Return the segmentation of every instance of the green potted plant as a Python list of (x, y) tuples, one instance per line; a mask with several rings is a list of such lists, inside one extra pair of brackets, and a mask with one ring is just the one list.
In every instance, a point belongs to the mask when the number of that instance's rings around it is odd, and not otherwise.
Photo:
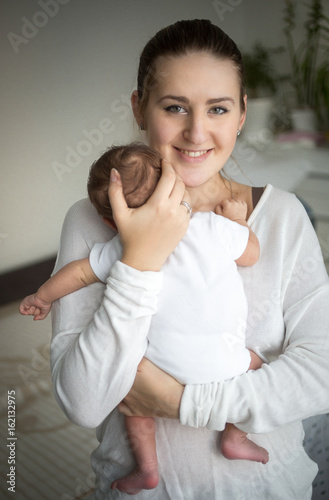
[[(293, 0), (285, 0), (284, 15), (284, 29), (291, 69), (290, 81), (295, 92), (296, 108), (292, 113), (292, 121), (296, 128), (302, 130), (311, 130), (316, 128), (318, 123), (323, 128), (328, 130), (329, 124), (329, 18), (324, 15), (322, 0), (311, 0), (306, 4), (307, 16), (304, 24), (305, 35), (300, 43), (296, 44), (294, 37), (297, 16), (296, 9), (297, 2)], [(305, 115), (313, 116), (309, 125), (305, 122)], [(304, 119), (303, 125), (298, 125), (297, 118)]]
[(269, 125), (271, 112), (274, 106), (274, 97), (279, 79), (273, 64), (272, 56), (282, 50), (281, 48), (266, 48), (260, 41), (256, 41), (249, 52), (243, 52), (243, 57), (246, 76), (246, 87), (248, 99), (247, 106), (247, 117), (243, 132), (243, 136), (245, 140), (257, 147), (271, 140), (272, 136), (272, 132)]
[(256, 41), (252, 47), (251, 52), (243, 52), (243, 58), (246, 75), (246, 84), (248, 97), (255, 98), (273, 96), (277, 87), (278, 76), (276, 75), (272, 60), (271, 55), (279, 52), (282, 49), (274, 49), (266, 48), (260, 41)]

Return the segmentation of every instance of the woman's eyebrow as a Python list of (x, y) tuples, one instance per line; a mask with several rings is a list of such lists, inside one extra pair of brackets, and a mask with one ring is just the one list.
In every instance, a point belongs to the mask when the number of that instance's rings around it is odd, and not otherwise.
[(189, 99), (185, 98), (187, 97), (181, 96), (170, 95), (167, 95), (163, 96), (157, 101), (160, 102), (167, 99), (178, 101), (178, 102), (189, 103)]
[[(159, 103), (164, 100), (168, 99), (183, 103), (189, 104), (190, 103), (189, 99), (183, 96), (177, 96), (169, 94), (164, 96), (163, 96), (158, 100), (158, 104)], [(232, 97), (228, 96), (224, 96), (222, 97), (214, 98), (207, 100), (206, 104), (209, 105), (223, 102), (224, 101), (228, 101), (232, 103), (233, 104), (235, 104), (235, 100)]]
[(224, 101), (228, 101), (232, 103), (233, 104), (235, 104), (235, 99), (232, 99), (234, 98), (228, 96), (224, 96), (219, 98), (209, 99), (206, 104), (213, 104), (220, 103)]

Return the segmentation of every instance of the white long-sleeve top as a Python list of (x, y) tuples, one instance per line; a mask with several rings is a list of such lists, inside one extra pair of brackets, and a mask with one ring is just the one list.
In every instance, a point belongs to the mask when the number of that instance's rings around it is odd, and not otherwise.
[[(186, 385), (180, 411), (180, 420), (156, 419), (157, 447), (161, 479), (156, 490), (144, 491), (134, 497), (139, 500), (151, 498), (165, 500), (305, 500), (311, 498), (311, 484), (318, 468), (307, 456), (302, 446), (303, 436), (301, 419), (329, 411), (329, 284), (318, 241), (305, 211), (294, 195), (278, 190), (268, 185), (248, 221), (260, 241), (261, 255), (257, 264), (250, 268), (240, 268), (249, 307), (247, 346), (267, 361), (259, 370), (240, 375), (231, 380), (203, 385)], [(140, 272), (117, 261), (105, 285), (96, 284), (61, 299), (53, 306), (53, 335), (51, 358), (55, 395), (66, 414), (73, 422), (86, 427), (98, 427), (97, 434), (100, 444), (92, 456), (92, 464), (98, 479), (98, 486), (93, 498), (102, 499), (125, 498), (120, 492), (110, 490), (110, 482), (132, 470), (133, 461), (126, 437), (123, 418), (115, 408), (129, 390), (133, 382), (138, 364), (145, 352), (150, 319), (156, 310), (162, 283), (162, 273)], [(108, 240), (113, 234), (102, 222), (86, 199), (71, 207), (64, 224), (56, 270), (72, 260), (87, 257), (95, 242)], [(251, 438), (269, 451), (270, 459), (267, 465), (246, 461), (229, 461), (221, 456), (218, 445), (218, 431), (222, 430), (227, 421), (252, 434)]]

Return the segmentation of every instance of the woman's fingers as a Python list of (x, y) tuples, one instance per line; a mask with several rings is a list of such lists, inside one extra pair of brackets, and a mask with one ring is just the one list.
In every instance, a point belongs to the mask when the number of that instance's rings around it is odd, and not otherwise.
[(185, 189), (184, 188), (184, 193), (180, 203), (183, 207), (188, 215), (190, 216), (191, 214), (189, 210), (188, 211), (186, 206), (182, 205), (182, 202), (186, 202), (192, 210), (193, 208), (191, 204), (191, 199), (189, 194), (187, 190)]
[[(151, 198), (150, 199), (150, 203), (161, 204), (169, 202), (173, 209), (179, 208), (181, 201), (185, 201), (190, 204), (190, 196), (186, 190), (185, 185), (183, 181), (175, 172), (171, 164), (167, 160), (162, 160), (162, 174), (158, 184)], [(185, 208), (185, 212), (187, 207), (182, 207)]]
[(177, 178), (176, 182), (172, 190), (170, 197), (171, 201), (175, 204), (179, 205), (182, 200), (186, 201), (190, 204), (190, 197), (187, 191), (186, 190), (184, 182), (179, 178)]
[(161, 163), (162, 170), (160, 179), (156, 188), (152, 196), (151, 197), (152, 201), (157, 202), (161, 200), (169, 198), (171, 194), (177, 180), (177, 176), (173, 168), (170, 163), (163, 159)]
[(170, 200), (174, 203), (180, 203), (184, 194), (185, 186), (182, 180), (175, 172), (171, 164), (165, 160), (162, 160), (162, 173), (160, 179), (156, 188), (151, 198), (153, 202), (157, 203), (164, 200)]
[(128, 207), (125, 199), (123, 193), (122, 185), (120, 175), (116, 169), (112, 168), (110, 176), (110, 182), (108, 192), (110, 203), (113, 211), (114, 219), (117, 219), (123, 212), (127, 211)]

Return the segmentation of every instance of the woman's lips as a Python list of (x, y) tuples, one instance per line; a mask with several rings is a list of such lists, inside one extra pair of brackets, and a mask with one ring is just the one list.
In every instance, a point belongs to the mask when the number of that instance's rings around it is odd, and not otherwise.
[(196, 162), (205, 160), (209, 155), (211, 153), (212, 149), (195, 150), (188, 150), (182, 149), (175, 147), (175, 148), (178, 153), (180, 157), (184, 158), (184, 160), (189, 161)]

